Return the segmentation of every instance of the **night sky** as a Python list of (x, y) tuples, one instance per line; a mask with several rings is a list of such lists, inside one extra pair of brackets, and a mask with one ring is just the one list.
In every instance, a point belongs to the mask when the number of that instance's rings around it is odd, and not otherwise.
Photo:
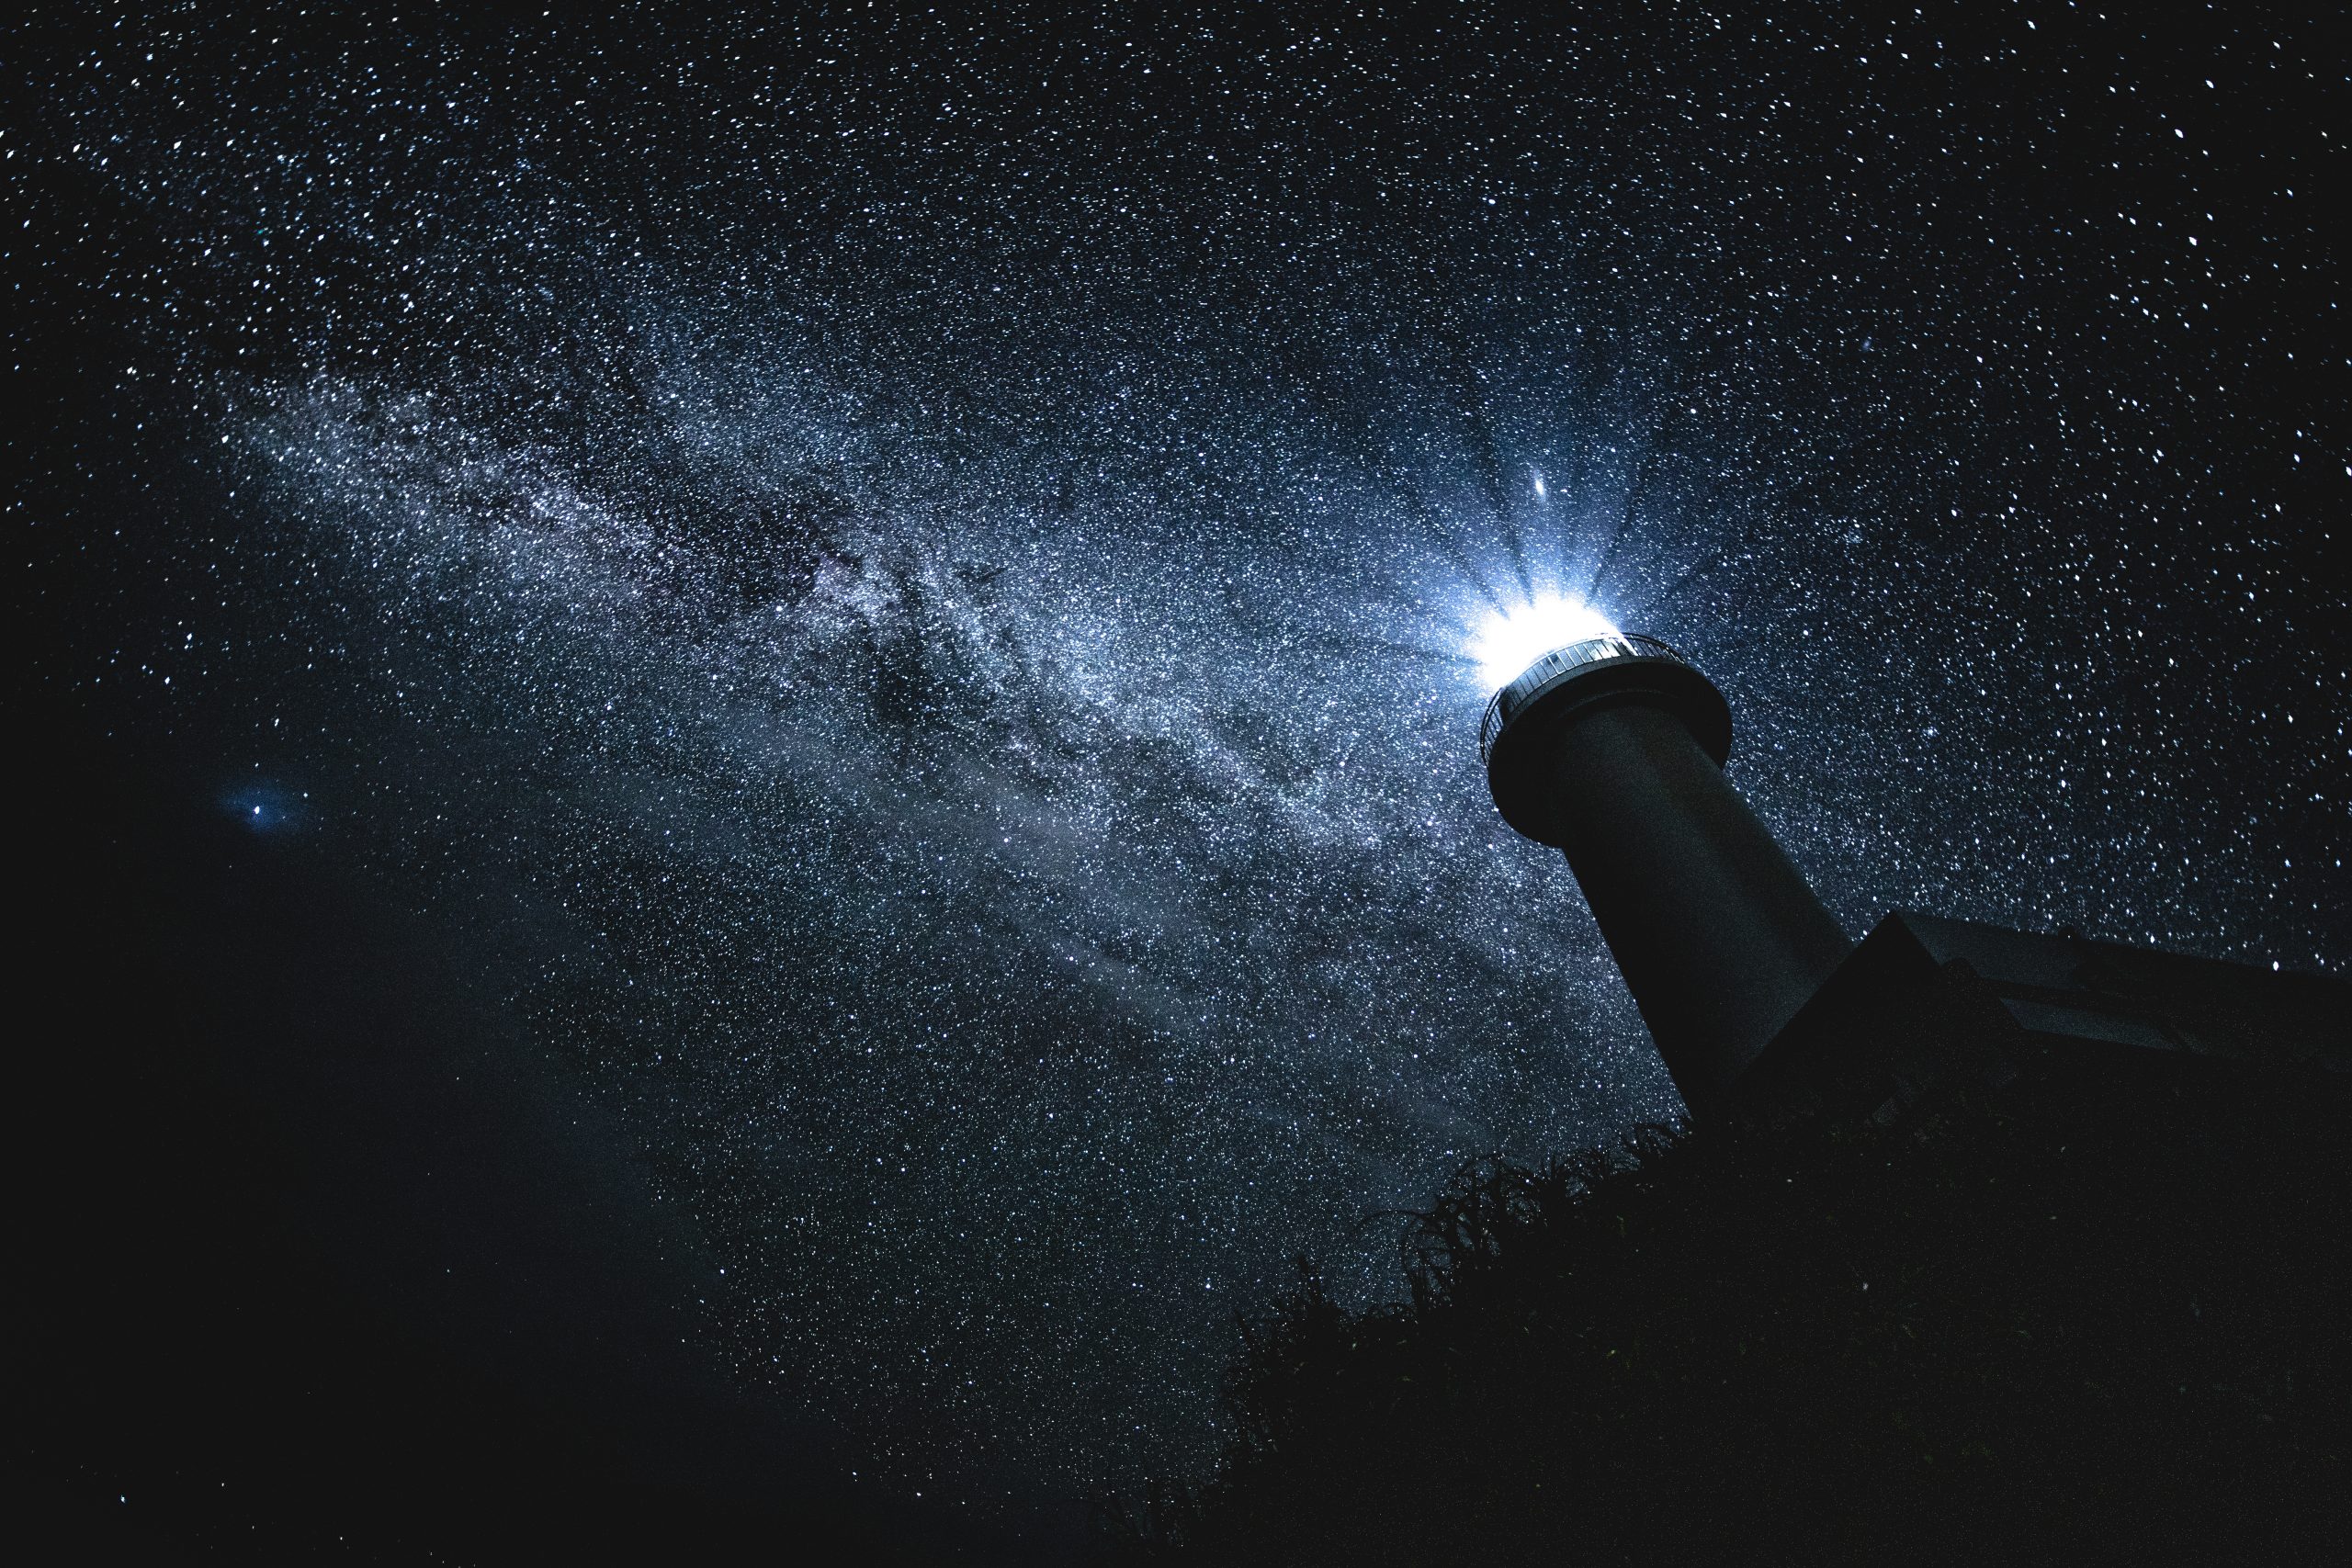
[[(187, 854), (148, 937), (241, 1018), (208, 1083), (309, 1150), (277, 1182), (300, 1254), (436, 1344), (568, 1334), (622, 1348), (646, 1398), (707, 1400), (821, 1456), (768, 1484), (1050, 1536), (1089, 1490), (1205, 1461), (1234, 1325), (1313, 1255), (1349, 1298), (1394, 1289), (1396, 1221), (1471, 1155), (1571, 1150), (1679, 1110), (1565, 863), (1496, 817), (1477, 761), (1486, 620), (1553, 595), (1684, 649), (1732, 702), (1735, 781), (1854, 936), (1898, 907), (2342, 974), (2352, 965), (2342, 520), (2352, 489), (2340, 284), (2347, 70), (2324, 16), (2229, 6), (2169, 33), (2083, 6), (1589, 8), (1573, 21), (1265, 7), (1162, 27), (837, 6), (695, 25), (650, 5), (606, 24), (416, 6), (364, 24), (284, 9), (52, 7), (9, 26), (0, 146), (19, 721), (82, 772), (16, 751), (19, 833), (120, 845), (115, 798)], [(109, 1032), (20, 1038), (103, 1084)], [(35, 1457), (83, 1479), (143, 1472), (96, 1440)], [(85, 1235), (109, 1211), (62, 1180), (42, 1234)], [(506, 1173), (435, 1172), (468, 1117)], [(254, 914), (251, 876), (320, 919)]]

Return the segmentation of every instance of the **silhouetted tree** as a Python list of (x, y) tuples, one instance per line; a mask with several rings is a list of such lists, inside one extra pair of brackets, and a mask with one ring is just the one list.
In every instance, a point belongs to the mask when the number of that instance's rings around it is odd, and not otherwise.
[(1350, 1312), (1311, 1270), (1244, 1334), (1228, 1395), (1235, 1436), (1218, 1472), (1195, 1494), (1159, 1493), (1118, 1550), (1134, 1558), (1207, 1562), (1451, 1562), (2324, 1559), (2352, 1540), (2347, 1324), (2352, 1322), (2352, 1123), (2341, 1078), (2217, 1073), (2189, 1060), (2042, 1064), (2001, 1091), (1945, 1095), (1891, 1129), (1804, 1122), (1642, 1131), (1619, 1152), (1586, 1154), (1536, 1170), (1491, 1160), (1467, 1167), (1405, 1235), (1405, 1303)]

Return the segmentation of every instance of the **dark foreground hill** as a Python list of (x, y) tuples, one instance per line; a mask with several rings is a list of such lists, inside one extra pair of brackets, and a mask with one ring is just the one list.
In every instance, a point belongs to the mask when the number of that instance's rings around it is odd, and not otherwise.
[(2352, 1122), (2341, 1077), (2234, 1075), (2174, 1063), (2132, 1076), (2042, 1066), (2001, 1091), (1944, 1097), (1894, 1127), (1713, 1125), (1532, 1170), (1495, 1163), (1466, 1169), (1406, 1237), (1407, 1304), (1355, 1314), (1330, 1301), (1312, 1271), (1246, 1337), (1229, 1394), (1237, 1438), (1215, 1479), (1125, 1509), (1125, 1557), (1201, 1563), (2341, 1561), (2352, 1536)]

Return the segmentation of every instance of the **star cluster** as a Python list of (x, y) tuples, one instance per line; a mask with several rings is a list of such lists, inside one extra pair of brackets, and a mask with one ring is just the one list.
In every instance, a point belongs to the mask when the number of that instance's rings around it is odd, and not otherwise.
[(1479, 629), (1549, 596), (1683, 647), (1732, 699), (1735, 779), (1853, 933), (1898, 906), (2339, 971), (2346, 961), (2344, 608), (2319, 575), (2347, 496), (2338, 277), (2324, 216), (2342, 163), (2343, 72), (2317, 27), (2250, 12), (2176, 41), (2075, 6), (1857, 17), (1794, 6), (1766, 21), (1688, 7), (1539, 29), (1476, 6), (1439, 26), (1356, 7), (1125, 31), (1013, 10), (684, 25), (649, 6), (611, 26), (158, 9), (22, 27), (4, 135), (19, 377), (61, 320), (99, 348), (74, 367), (109, 436), (39, 448), (10, 516), (55, 627), (32, 678), (209, 760), (224, 803), (366, 873), (448, 933), (451, 964), (507, 999), (527, 1039), (611, 1111), (708, 1255), (707, 1327), (746, 1387), (792, 1387), (863, 1425), (893, 1486), (1077, 1488), (1206, 1452), (1231, 1322), (1309, 1252), (1359, 1292), (1390, 1271), (1393, 1223), (1469, 1155), (1574, 1148), (1677, 1107), (1564, 864), (1498, 822), (1476, 765)]

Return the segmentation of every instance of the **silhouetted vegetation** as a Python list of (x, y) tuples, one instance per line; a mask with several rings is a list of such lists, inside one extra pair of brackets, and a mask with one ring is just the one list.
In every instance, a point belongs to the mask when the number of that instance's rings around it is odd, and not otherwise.
[(1406, 1303), (1355, 1313), (1330, 1299), (1312, 1269), (1245, 1337), (1228, 1396), (1236, 1433), (1219, 1473), (1195, 1493), (1159, 1491), (1125, 1513), (1120, 1556), (1190, 1562), (1380, 1563), (1742, 1561), (2314, 1560), (2352, 1540), (2352, 1419), (2347, 1418), (2352, 1124), (2340, 1078), (2207, 1074), (2193, 1064), (2115, 1061), (2062, 1070), (2046, 1063), (2004, 1091), (1944, 1098), (1888, 1130), (1805, 1122), (1645, 1132), (1618, 1153), (1590, 1153), (1534, 1170), (1490, 1161), (1463, 1171), (1406, 1236)]

